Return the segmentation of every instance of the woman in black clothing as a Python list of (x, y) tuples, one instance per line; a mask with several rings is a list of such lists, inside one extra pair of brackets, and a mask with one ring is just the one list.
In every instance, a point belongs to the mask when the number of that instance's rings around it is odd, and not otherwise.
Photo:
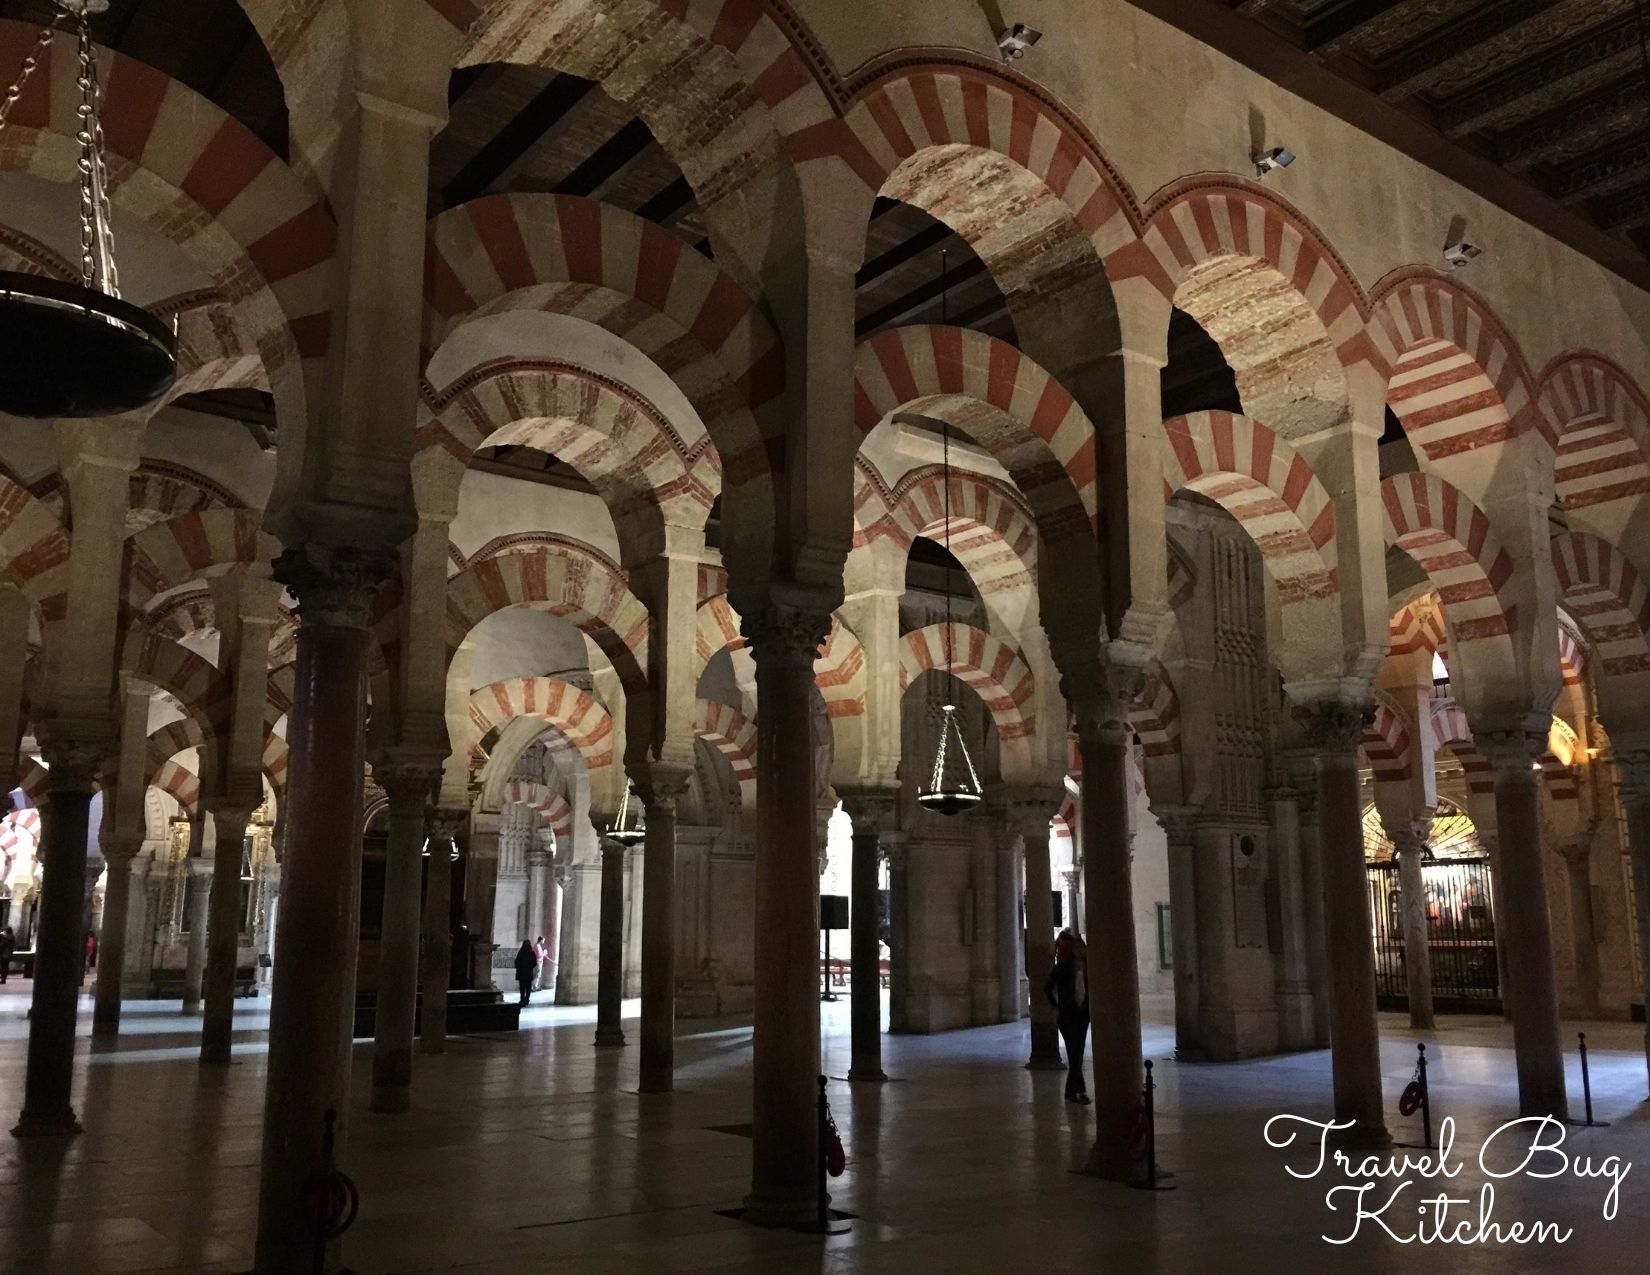
[(1061, 931), (1055, 947), (1056, 961), (1045, 982), (1044, 993), (1056, 1010), (1058, 1027), (1066, 1047), (1068, 1059), (1068, 1074), (1064, 1096), (1070, 1101), (1086, 1105), (1092, 1101), (1087, 1093), (1082, 1068), (1083, 1055), (1089, 1024), (1086, 978), (1086, 949), (1081, 941), (1069, 928)]
[(525, 1006), (529, 1004), (532, 987), (538, 971), (538, 960), (530, 940), (524, 940), (515, 958), (515, 971), (520, 993), (520, 1005)]

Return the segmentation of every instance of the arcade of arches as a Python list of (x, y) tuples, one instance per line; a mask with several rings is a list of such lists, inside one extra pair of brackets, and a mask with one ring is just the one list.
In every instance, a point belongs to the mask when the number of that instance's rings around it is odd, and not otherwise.
[[(1578, 252), (1119, 0), (1024, 6), (1056, 38), (1005, 69), (984, 6), (935, 0), (866, 24), (823, 2), (132, 0), (97, 27), (125, 295), (176, 321), (181, 375), (164, 402), (138, 416), (5, 424), (0, 446), (0, 737), (15, 740), (0, 905), (34, 989), (19, 1136), (73, 1133), (78, 978), (88, 929), (97, 935), (93, 1034), (118, 1036), (124, 1000), (173, 996), (202, 1013), (201, 1062), (228, 1063), (241, 994), (268, 996), (269, 1022), (256, 1270), (309, 1270), (323, 1113), (419, 1112), (419, 1073), (441, 1067), (446, 1030), (509, 1010), (522, 940), (546, 936), (541, 982), (559, 1005), (597, 1004), (597, 1044), (637, 1051), (642, 1093), (671, 1090), (677, 1023), (740, 1014), (753, 1022), (749, 1221), (793, 1221), (814, 1207), (822, 892), (851, 902), (832, 955), (852, 1002), (854, 1082), (881, 1080), (883, 1036), (1028, 1021), (1029, 1064), (1060, 1066), (1054, 1018), (1038, 991), (1061, 923), (1085, 934), (1096, 1110), (1086, 1169), (1119, 1180), (1139, 1171), (1126, 1126), (1142, 1080), (1141, 1014), (1170, 1016), (1181, 1057), (1221, 1061), (1324, 1048), (1324, 1098), (1372, 1146), (1386, 1138), (1377, 1010), (1505, 1012), (1522, 1112), (1567, 1114), (1560, 1014), (1627, 1021), (1644, 1011), (1650, 922), (1650, 410), (1642, 354), (1650, 297)], [(74, 277), (74, 115), (60, 36), (45, 93), (21, 97), (0, 140), (0, 266)], [(950, 820), (917, 805), (945, 704), (954, 704), (985, 801)], [(1257, 182), (1247, 132), (1261, 116), (1304, 160)], [(12, 4), (0, 19), (0, 71), (20, 63), (44, 5)], [(1458, 275), (1437, 254), (1460, 210), (1492, 252)], [(372, 1042), (372, 1092), (349, 1094), (350, 1017)], [(639, 844), (608, 839), (622, 802), (646, 824)], [(1206, 100), (1170, 112), (1164, 94), (1192, 75)], [(640, 1030), (625, 1038), (620, 999), (641, 995)], [(1130, 48), (1096, 76), (1083, 50)]]

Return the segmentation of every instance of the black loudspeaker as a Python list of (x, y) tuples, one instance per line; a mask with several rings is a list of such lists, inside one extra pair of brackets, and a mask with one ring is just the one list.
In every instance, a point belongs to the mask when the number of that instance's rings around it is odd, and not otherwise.
[(849, 900), (848, 896), (820, 895), (820, 930), (841, 930), (849, 928)]

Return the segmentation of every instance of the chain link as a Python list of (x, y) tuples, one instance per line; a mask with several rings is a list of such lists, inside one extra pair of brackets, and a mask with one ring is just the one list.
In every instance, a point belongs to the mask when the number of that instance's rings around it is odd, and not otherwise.
[(81, 229), (80, 241), (82, 282), (88, 288), (96, 288), (98, 279), (97, 256), (94, 248), (97, 232), (97, 203), (95, 189), (95, 96), (92, 51), (88, 26), (82, 13), (78, 28), (77, 48), (79, 68), (77, 82), (81, 92), (81, 100), (77, 110), (80, 121), (77, 137), (82, 151), (78, 162), (80, 197)]
[[(91, 86), (93, 137), (94, 187), (98, 201), (96, 210), (101, 236), (100, 248), (105, 290), (112, 298), (119, 299), (121, 295), (115, 252), (115, 238), (106, 164), (104, 134), (101, 119), (101, 87), (99, 70), (94, 56), (89, 63)], [(83, 38), (90, 49), (89, 27), (84, 12), (81, 18)]]
[(51, 24), (41, 29), (36, 44), (24, 58), (17, 76), (7, 88), (4, 99), (0, 104), (0, 130), (4, 129), (10, 113), (37, 67), (41, 53), (49, 48), (56, 34), (64, 13), (60, 10), (55, 14)]

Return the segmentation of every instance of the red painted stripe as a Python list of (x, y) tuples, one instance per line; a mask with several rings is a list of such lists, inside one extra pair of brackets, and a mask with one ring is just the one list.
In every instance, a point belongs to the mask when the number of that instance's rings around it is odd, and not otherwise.
[(181, 189), (210, 215), (217, 218), (275, 159), (265, 146), (236, 120), (225, 119), (190, 166), (181, 183)]
[(463, 207), (475, 231), (476, 238), (486, 253), (505, 293), (526, 287), (537, 281), (521, 229), (516, 220), (514, 201), (508, 196), (500, 195), (472, 201)]
[(560, 225), (563, 250), (570, 280), (577, 283), (600, 285), (605, 283), (602, 250), (603, 237), (601, 220), (602, 206), (594, 201), (574, 198), (557, 198), (556, 213)]
[[(104, 109), (101, 118), (107, 150), (138, 162), (143, 155), (171, 81), (165, 74), (135, 59), (117, 56), (113, 59), (104, 93)], [(39, 86), (30, 86), (29, 92), (39, 92)]]
[(963, 329), (937, 326), (930, 329), (938, 386), (942, 392), (956, 394), (965, 391), (965, 371), (963, 361)]
[(328, 261), (333, 254), (335, 227), (326, 210), (317, 205), (301, 211), (248, 247), (247, 254), (266, 282), (273, 284)]

